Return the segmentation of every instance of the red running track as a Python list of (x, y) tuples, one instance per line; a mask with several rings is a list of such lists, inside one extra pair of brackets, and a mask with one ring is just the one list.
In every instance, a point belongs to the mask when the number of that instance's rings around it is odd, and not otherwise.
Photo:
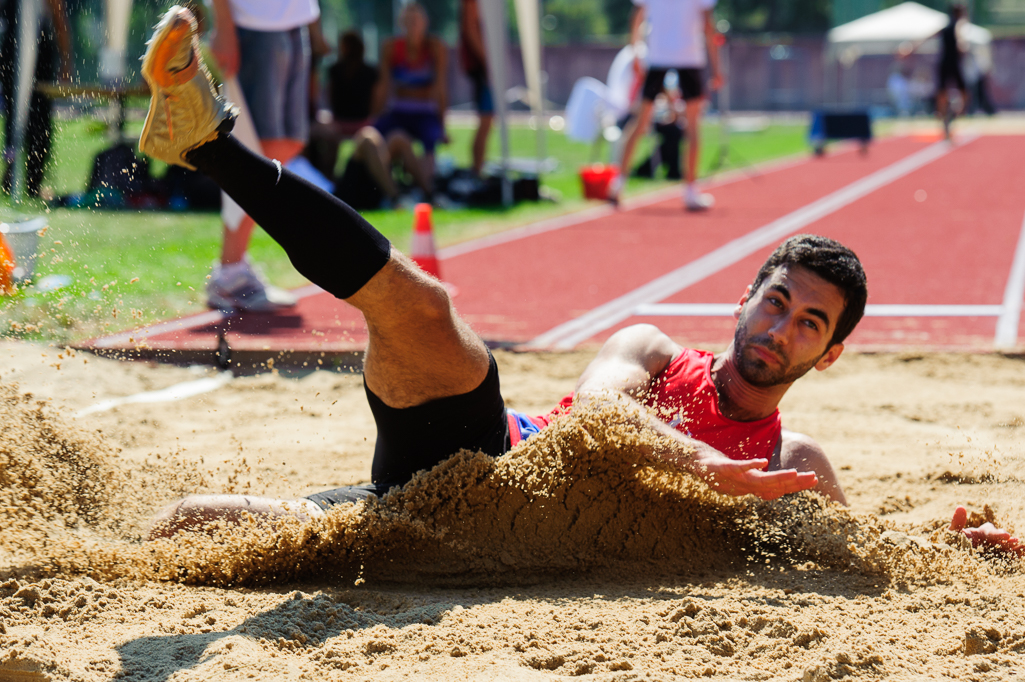
[[(1016, 159), (1025, 158), (1025, 137), (997, 136), (964, 141), (955, 146), (901, 137), (875, 142), (867, 156), (852, 150), (817, 159), (780, 164), (759, 174), (715, 181), (716, 209), (704, 214), (685, 213), (675, 192), (670, 199), (644, 200), (617, 212), (602, 209), (442, 250), (442, 274), (460, 290), (455, 303), (461, 315), (491, 344), (539, 348), (565, 348), (599, 343), (617, 328), (641, 321), (654, 322), (679, 341), (695, 345), (726, 344), (734, 326), (728, 304), (736, 301), (768, 253), (789, 233), (813, 232), (833, 237), (852, 247), (862, 259), (870, 281), (870, 313), (848, 341), (854, 347), (994, 348), (1018, 346), (1024, 332), (1019, 315), (1023, 294), (1014, 284), (1025, 277), (1025, 248), (1022, 243), (1025, 196), (1020, 191)], [(367, 336), (357, 310), (310, 286), (297, 307), (283, 314), (227, 317), (211, 312), (91, 341), (83, 346), (103, 349), (214, 350), (222, 335), (232, 349), (274, 353), (283, 351), (339, 353), (361, 349)], [(695, 306), (716, 304), (712, 312)]]

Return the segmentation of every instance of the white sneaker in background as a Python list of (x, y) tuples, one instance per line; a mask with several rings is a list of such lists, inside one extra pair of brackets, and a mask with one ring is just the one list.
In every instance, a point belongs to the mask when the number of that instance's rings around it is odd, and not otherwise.
[(684, 206), (689, 211), (704, 211), (709, 209), (714, 206), (715, 200), (711, 194), (701, 192), (693, 185), (686, 185), (684, 190), (683, 199)]
[(625, 180), (622, 173), (618, 173), (610, 182), (607, 192), (607, 201), (614, 206), (619, 207), (621, 195)]
[(206, 286), (208, 307), (228, 312), (271, 312), (296, 305), (297, 299), (292, 293), (267, 283), (261, 273), (246, 258), (239, 263), (223, 266), (215, 263), (212, 275)]

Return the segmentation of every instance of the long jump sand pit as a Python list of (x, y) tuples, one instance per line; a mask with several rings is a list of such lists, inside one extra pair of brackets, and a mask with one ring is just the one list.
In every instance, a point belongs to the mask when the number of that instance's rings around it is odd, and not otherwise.
[[(847, 511), (806, 494), (771, 503), (719, 496), (688, 477), (646, 460), (638, 437), (615, 410), (567, 418), (497, 461), (465, 452), (379, 502), (336, 510), (320, 523), (229, 529), (218, 535), (144, 543), (147, 516), (182, 493), (231, 491), (295, 497), (366, 478), (375, 434), (358, 375), (324, 371), (238, 377), (219, 389), (178, 402), (128, 404), (76, 418), (77, 413), (102, 401), (193, 381), (207, 371), (113, 361), (27, 344), (3, 344), (0, 358), (0, 680), (495, 679), (649, 679), (700, 678), (750, 680), (910, 679), (1007, 680), (1025, 679), (1025, 583), (1021, 562), (982, 558), (944, 528), (956, 503), (1025, 532), (1025, 361), (997, 355), (846, 355), (832, 368), (799, 381), (783, 402), (784, 425), (819, 439), (838, 468), (852, 507)], [(592, 353), (498, 356), (507, 402), (524, 411), (546, 412), (570, 389)]]

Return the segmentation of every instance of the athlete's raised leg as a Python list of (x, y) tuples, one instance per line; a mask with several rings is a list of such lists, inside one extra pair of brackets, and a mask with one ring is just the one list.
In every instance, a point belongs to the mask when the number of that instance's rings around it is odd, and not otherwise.
[[(229, 135), (232, 109), (216, 95), (199, 57), (195, 20), (186, 9), (172, 7), (158, 26), (144, 58), (142, 72), (151, 86), (152, 102), (140, 142), (141, 151), (162, 160), (204, 171), (283, 247), (297, 269), (315, 283), (358, 308), (365, 316), (370, 338), (365, 356), (364, 377), (376, 416), (389, 410), (418, 407), (443, 398), (457, 398), (481, 386), (494, 370), (488, 349), (457, 315), (444, 286), (405, 257), (351, 207), (283, 169), (279, 162), (256, 155)], [(234, 518), (240, 509), (271, 515), (289, 513), (286, 506), (253, 498), (225, 500), (219, 496), (178, 505), (165, 514), (170, 528), (186, 526), (183, 515), (187, 510), (193, 519)], [(387, 484), (409, 474), (401, 460), (411, 449), (407, 446), (382, 467), (375, 456), (375, 479)], [(495, 374), (487, 422), (492, 431), (504, 415)], [(473, 434), (482, 442), (495, 440), (490, 431)], [(477, 442), (472, 440), (446, 451), (447, 455)], [(475, 432), (475, 425), (467, 425), (461, 432)], [(439, 449), (451, 448), (451, 443), (439, 442)]]
[(282, 246), (297, 269), (315, 283), (361, 310), (367, 321), (370, 336), (365, 377), (369, 388), (391, 407), (410, 407), (441, 397), (464, 393), (479, 385), (488, 371), (489, 359), (484, 343), (456, 316), (445, 288), (390, 245), (387, 240), (352, 208), (282, 168), (280, 163), (255, 154), (224, 131), (231, 110), (212, 91), (206, 71), (201, 67), (195, 40), (195, 22), (189, 11), (180, 8), (169, 12), (159, 27), (144, 60), (143, 72), (152, 85), (153, 103), (140, 144), (142, 151), (172, 163), (194, 167), (206, 173)]

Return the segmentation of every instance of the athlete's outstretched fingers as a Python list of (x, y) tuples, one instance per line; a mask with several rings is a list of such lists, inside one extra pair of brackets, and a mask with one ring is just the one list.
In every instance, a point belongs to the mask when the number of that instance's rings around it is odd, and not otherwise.
[(954, 532), (960, 532), (971, 540), (973, 547), (984, 547), (990, 549), (998, 549), (1017, 556), (1025, 556), (1025, 545), (1016, 537), (1011, 536), (1010, 532), (1000, 528), (989, 522), (984, 523), (977, 527), (967, 527), (968, 519), (968, 513), (966, 507), (959, 506), (955, 509), (949, 529)]
[(763, 459), (740, 461), (731, 460), (721, 455), (705, 455), (696, 462), (698, 475), (717, 491), (736, 496), (752, 494), (767, 500), (775, 499), (784, 495), (814, 487), (818, 483), (814, 472), (801, 472), (791, 469), (769, 472), (763, 470), (767, 465), (767, 460)]
[(966, 527), (968, 518), (968, 512), (966, 507), (958, 505), (955, 509), (951, 523), (949, 527), (949, 531), (960, 532)]

